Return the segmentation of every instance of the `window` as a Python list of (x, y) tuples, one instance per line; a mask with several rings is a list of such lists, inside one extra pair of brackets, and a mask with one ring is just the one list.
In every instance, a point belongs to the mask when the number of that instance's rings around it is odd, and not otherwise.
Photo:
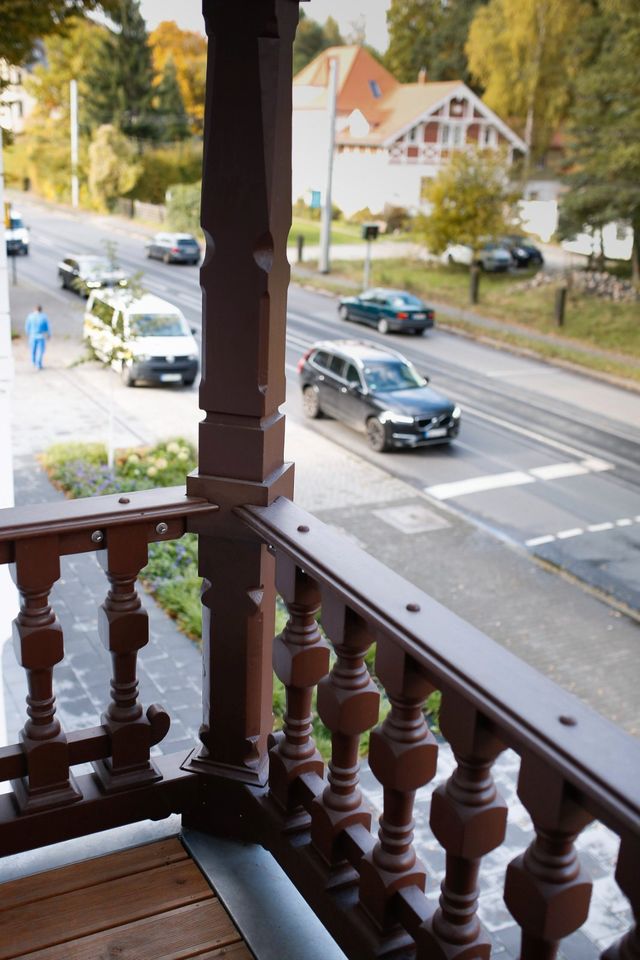
[(382, 94), (379, 84), (376, 80), (369, 80), (369, 86), (371, 91), (373, 95), (376, 99), (381, 98)]
[(335, 355), (331, 357), (330, 366), (330, 372), (336, 376), (342, 378), (345, 364), (345, 360), (341, 357)]
[(360, 379), (358, 371), (354, 364), (350, 363), (347, 363), (345, 374), (345, 379), (350, 383), (360, 383)]
[(497, 144), (497, 133), (494, 127), (490, 125), (488, 125), (483, 128), (483, 145), (489, 147), (495, 147)]
[(317, 366), (327, 369), (329, 368), (330, 358), (329, 354), (325, 351), (317, 351), (312, 358), (312, 362)]

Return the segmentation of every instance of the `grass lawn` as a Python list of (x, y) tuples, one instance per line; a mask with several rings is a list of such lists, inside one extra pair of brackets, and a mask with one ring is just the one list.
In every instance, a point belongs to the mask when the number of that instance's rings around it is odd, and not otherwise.
[[(320, 242), (320, 221), (298, 217), (294, 217), (288, 241), (289, 245), (294, 246), (299, 235), (304, 236), (305, 244), (317, 246)], [(352, 224), (339, 220), (331, 222), (331, 244), (349, 244), (362, 242), (360, 225)]]
[[(375, 260), (372, 266), (372, 285), (391, 286), (408, 290), (425, 299), (460, 308), (460, 317), (443, 317), (442, 322), (477, 333), (484, 332), (488, 337), (532, 350), (544, 356), (556, 357), (624, 377), (640, 380), (640, 366), (633, 363), (640, 358), (640, 303), (616, 303), (574, 292), (569, 292), (564, 326), (559, 330), (554, 319), (555, 286), (550, 286), (532, 290), (523, 289), (525, 281), (531, 274), (484, 274), (481, 279), (479, 304), (471, 308), (469, 302), (469, 274), (466, 268), (399, 259)], [(354, 283), (361, 284), (363, 263), (335, 259), (330, 277), (305, 277), (304, 282), (340, 293), (353, 293)], [(491, 319), (519, 326), (517, 331), (494, 329), (483, 331), (462, 313), (470, 309)], [(611, 357), (593, 357), (574, 350), (566, 340), (619, 354)], [(551, 344), (534, 340), (528, 334), (532, 332), (555, 335), (564, 338)]]

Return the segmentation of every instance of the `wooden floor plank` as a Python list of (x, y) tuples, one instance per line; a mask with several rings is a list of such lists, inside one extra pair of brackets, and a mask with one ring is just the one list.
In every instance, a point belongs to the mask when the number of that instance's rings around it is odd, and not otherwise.
[(19, 905), (37, 901), (49, 897), (54, 893), (58, 895), (76, 890), (85, 889), (95, 884), (145, 871), (153, 868), (188, 859), (188, 854), (178, 839), (174, 837), (86, 861), (5, 883), (0, 886), (0, 924), (4, 923), (2, 911)]
[(75, 890), (37, 902), (10, 908), (0, 913), (4, 935), (0, 947), (0, 960), (7, 960), (57, 944), (75, 939), (185, 905), (192, 902), (212, 898), (213, 893), (197, 866), (190, 859), (90, 886), (87, 890)]
[(223, 957), (229, 960), (255, 960), (254, 954), (249, 949), (242, 941), (211, 952), (207, 951), (206, 953), (194, 955), (190, 960), (218, 960)]
[(232, 960), (244, 960), (250, 953), (223, 952), (235, 945), (242, 946), (240, 936), (218, 899), (211, 899), (110, 929), (78, 940), (21, 955), (20, 960), (93, 960), (116, 957), (120, 960), (185, 960), (189, 958), (228, 957)]

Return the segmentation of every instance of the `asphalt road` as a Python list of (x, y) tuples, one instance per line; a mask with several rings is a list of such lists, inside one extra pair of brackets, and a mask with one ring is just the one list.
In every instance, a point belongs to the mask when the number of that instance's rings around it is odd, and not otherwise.
[[(365, 438), (334, 420), (315, 421), (312, 428), (406, 481), (429, 498), (460, 513), (517, 547), (532, 552), (635, 610), (640, 610), (640, 396), (531, 360), (503, 353), (436, 329), (426, 337), (380, 336), (376, 331), (339, 321), (334, 300), (293, 286), (290, 291), (287, 361), (289, 388), (286, 412), (291, 419), (303, 419), (294, 368), (303, 350), (317, 339), (363, 336), (401, 349), (431, 381), (432, 386), (460, 404), (463, 411), (461, 434), (454, 444), (384, 455), (369, 451)], [(197, 268), (146, 260), (143, 232), (102, 217), (83, 218), (23, 201), (19, 206), (32, 232), (31, 256), (16, 260), (17, 274), (40, 287), (45, 307), (52, 302), (68, 316), (71, 335), (80, 337), (83, 302), (73, 293), (59, 290), (55, 263), (66, 254), (104, 252), (105, 240), (115, 241), (122, 267), (144, 273), (144, 286), (181, 307), (191, 325), (200, 327), (201, 311)], [(177, 390), (148, 388), (130, 391), (132, 410), (167, 401), (167, 409), (197, 408), (197, 388)]]

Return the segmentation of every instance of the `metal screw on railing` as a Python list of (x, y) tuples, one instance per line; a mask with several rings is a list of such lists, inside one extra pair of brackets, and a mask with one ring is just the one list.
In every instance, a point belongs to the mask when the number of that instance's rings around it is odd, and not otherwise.
[(408, 603), (406, 606), (407, 611), (416, 613), (420, 611), (420, 605), (416, 603)]
[(101, 530), (97, 530), (92, 533), (90, 538), (93, 543), (102, 543), (104, 539), (104, 534)]
[(577, 725), (577, 720), (573, 717), (569, 715), (562, 715), (557, 718), (561, 724), (567, 726), (573, 726)]
[(166, 534), (168, 530), (168, 526), (166, 522), (159, 522), (156, 527), (156, 532), (159, 534)]
[(123, 496), (119, 498), (118, 502), (121, 504), (129, 504), (130, 502), (130, 498)]
[(297, 527), (297, 531), (301, 533), (305, 533), (309, 532), (309, 527), (306, 525), (302, 524)]

